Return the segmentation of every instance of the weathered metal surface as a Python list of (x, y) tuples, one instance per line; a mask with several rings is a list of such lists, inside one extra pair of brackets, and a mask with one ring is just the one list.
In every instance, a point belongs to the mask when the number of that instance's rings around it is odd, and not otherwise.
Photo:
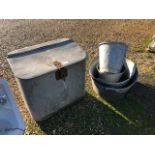
[(0, 113), (0, 135), (20, 135), (24, 133), (25, 127), (23, 119), (17, 106), (11, 92), (7, 82), (6, 80), (0, 80)]
[(100, 79), (105, 83), (114, 83), (115, 81), (115, 83), (119, 81), (121, 77), (124, 73), (125, 71), (125, 69), (124, 64), (120, 73), (113, 73), (105, 72), (101, 73), (99, 69), (99, 64), (97, 64), (97, 68), (99, 75)]
[(129, 80), (127, 82), (123, 83), (118, 83), (121, 85), (110, 85), (99, 80), (98, 76), (98, 72), (96, 68), (97, 65), (99, 60), (98, 59), (97, 57), (96, 59), (94, 59), (90, 65), (90, 69), (89, 72), (91, 77), (92, 83), (93, 88), (95, 92), (99, 95), (103, 97), (103, 96), (105, 97), (115, 95), (113, 96), (121, 95), (127, 93), (132, 86), (136, 83), (138, 76), (138, 71), (136, 67), (135, 70), (136, 71), (130, 69), (130, 71), (134, 72), (134, 74), (131, 74), (133, 76), (130, 76), (130, 73), (129, 74)]
[(61, 40), (56, 40), (41, 44), (42, 45), (37, 45), (12, 52), (9, 54), (8, 59), (10, 65), (16, 77), (18, 85), (22, 94), (24, 100), (32, 117), (37, 121), (41, 121), (45, 119), (52, 114), (56, 112), (62, 108), (74, 102), (80, 98), (84, 96), (85, 92), (84, 88), (85, 86), (85, 67), (86, 53), (78, 44), (73, 41), (69, 39), (59, 39)]
[(120, 73), (121, 70), (124, 62), (125, 60), (126, 53), (127, 49), (127, 45), (125, 43), (119, 42), (103, 42), (99, 44), (99, 66), (100, 72), (105, 72), (116, 73)]

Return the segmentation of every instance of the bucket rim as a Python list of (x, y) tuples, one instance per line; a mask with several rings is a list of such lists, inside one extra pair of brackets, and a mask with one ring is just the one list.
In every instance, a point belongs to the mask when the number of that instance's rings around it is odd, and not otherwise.
[(125, 43), (120, 41), (116, 42), (118, 41), (104, 41), (99, 43), (98, 42), (98, 46), (100, 46), (106, 44), (110, 45), (113, 44), (113, 45), (118, 44), (125, 46), (127, 49), (128, 47), (129, 46)]

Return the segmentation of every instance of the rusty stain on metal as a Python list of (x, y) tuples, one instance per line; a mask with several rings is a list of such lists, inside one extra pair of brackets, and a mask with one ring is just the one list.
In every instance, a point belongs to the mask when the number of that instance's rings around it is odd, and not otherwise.
[(53, 63), (57, 68), (58, 69), (64, 68), (63, 67), (62, 63), (56, 60), (56, 61), (53, 62)]
[(68, 74), (67, 70), (63, 65), (61, 62), (57, 61), (53, 61), (53, 63), (57, 68), (58, 69), (55, 74), (56, 80), (61, 80), (61, 79), (65, 81), (65, 77), (66, 78)]

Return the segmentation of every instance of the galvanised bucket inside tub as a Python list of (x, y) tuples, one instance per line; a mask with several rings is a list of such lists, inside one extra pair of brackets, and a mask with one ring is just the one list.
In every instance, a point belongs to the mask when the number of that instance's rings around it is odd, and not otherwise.
[[(136, 82), (138, 77), (138, 70), (136, 66), (135, 66), (134, 70), (131, 70), (132, 67), (131, 66), (127, 66), (129, 67), (129, 80), (127, 82), (123, 83), (120, 83), (119, 81), (119, 85), (115, 86), (104, 83), (101, 82), (98, 78), (98, 72), (96, 67), (98, 64), (98, 57), (96, 57), (92, 62), (90, 65), (89, 73), (91, 78), (93, 89), (94, 90), (96, 94), (105, 99), (108, 101), (115, 101), (124, 98), (126, 94), (130, 89)], [(133, 73), (135, 74), (132, 74)]]
[(125, 43), (119, 42), (103, 42), (99, 44), (99, 66), (100, 72), (105, 72), (116, 73), (120, 73), (121, 70), (124, 62), (125, 60), (126, 52), (128, 47)]

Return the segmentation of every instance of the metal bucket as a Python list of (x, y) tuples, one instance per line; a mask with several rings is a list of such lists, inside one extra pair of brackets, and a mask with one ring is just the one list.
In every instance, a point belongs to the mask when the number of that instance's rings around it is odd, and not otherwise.
[[(113, 87), (115, 88), (124, 87), (134, 75), (136, 71), (136, 64), (130, 60), (128, 59), (126, 59), (124, 64), (124, 68), (125, 68), (122, 76), (119, 80), (118, 82), (112, 81), (114, 82), (109, 82), (105, 81), (102, 77), (101, 78), (99, 73), (96, 74), (99, 74), (95, 77), (97, 81), (98, 81), (103, 84), (107, 84), (105, 85)], [(94, 63), (95, 63), (97, 67), (98, 65), (98, 58), (96, 58), (95, 60), (94, 58)], [(97, 71), (98, 73), (98, 70)]]
[(127, 49), (128, 47), (125, 43), (119, 42), (103, 42), (99, 44), (99, 64), (100, 72), (107, 72), (116, 73), (120, 73), (121, 70), (124, 63), (125, 58)]
[(138, 77), (138, 72), (137, 68), (135, 68), (135, 72), (133, 76), (129, 79), (127, 83), (119, 87), (110, 86), (110, 85), (102, 83), (102, 82), (98, 80), (97, 75), (98, 77), (98, 72), (96, 68), (97, 60), (98, 60), (97, 58), (91, 63), (89, 72), (91, 77), (92, 83), (93, 88), (96, 93), (102, 97), (108, 98), (107, 97), (122, 95), (126, 93), (136, 82)]
[(125, 68), (123, 65), (121, 72), (119, 73), (111, 73), (107, 72), (101, 73), (99, 69), (99, 65), (97, 62), (97, 69), (99, 77), (104, 83), (112, 83), (116, 82), (114, 83), (118, 82), (124, 73), (125, 72)]
[(96, 94), (105, 99), (111, 101), (111, 100), (114, 101), (119, 98), (121, 97), (121, 98), (125, 96), (125, 95), (136, 82), (138, 77), (138, 72), (136, 69), (136, 74), (134, 76), (130, 81), (130, 83), (128, 83), (128, 85), (122, 88), (116, 89), (118, 88), (106, 87), (105, 85), (101, 84), (95, 80), (91, 77), (91, 78), (93, 89), (94, 90)]

